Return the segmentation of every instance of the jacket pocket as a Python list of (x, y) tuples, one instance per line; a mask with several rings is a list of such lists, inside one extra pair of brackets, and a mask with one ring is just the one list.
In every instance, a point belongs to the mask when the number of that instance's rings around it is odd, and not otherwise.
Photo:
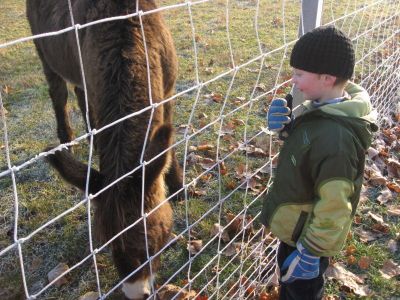
[(296, 224), (293, 231), (291, 239), (292, 239), (292, 241), (296, 243), (300, 236), (303, 228), (307, 219), (309, 213), (304, 211), (301, 211), (300, 215)]

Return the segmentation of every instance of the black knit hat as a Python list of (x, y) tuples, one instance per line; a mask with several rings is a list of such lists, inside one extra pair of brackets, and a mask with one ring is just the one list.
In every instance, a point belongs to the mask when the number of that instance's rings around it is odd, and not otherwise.
[(322, 26), (311, 31), (302, 36), (295, 44), (291, 54), (290, 65), (295, 68), (314, 73), (321, 74), (327, 74), (346, 79), (350, 79), (353, 75), (355, 60), (355, 56), (353, 46), (351, 40), (341, 31), (333, 26)]

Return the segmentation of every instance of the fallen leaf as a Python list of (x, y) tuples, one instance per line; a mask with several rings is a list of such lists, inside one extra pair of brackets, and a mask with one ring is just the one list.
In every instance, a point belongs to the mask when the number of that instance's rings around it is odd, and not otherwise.
[(390, 226), (388, 224), (384, 223), (380, 224), (381, 223), (377, 223), (373, 225), (372, 228), (374, 231), (379, 232), (385, 234), (389, 233), (390, 231)]
[(322, 300), (340, 300), (340, 297), (335, 295), (325, 295)]
[(223, 99), (223, 95), (219, 93), (214, 93), (214, 92), (210, 94), (206, 94), (202, 97), (205, 99), (206, 103), (210, 104), (214, 102), (217, 103), (221, 103)]
[(205, 183), (209, 182), (212, 177), (212, 174), (211, 173), (207, 173), (203, 175), (200, 177), (200, 180), (204, 183)]
[(192, 152), (187, 155), (187, 159), (186, 160), (188, 165), (191, 165), (196, 164), (204, 159), (203, 158), (203, 157)]
[(253, 285), (251, 285), (247, 287), (245, 291), (245, 295), (248, 297), (254, 297), (255, 295), (255, 291), (256, 287)]
[(198, 197), (205, 196), (207, 194), (207, 190), (205, 189), (199, 189), (195, 187), (191, 186), (190, 187), (188, 191), (190, 195), (190, 196), (194, 197)]
[(201, 250), (203, 246), (203, 241), (201, 240), (192, 240), (188, 243), (187, 244), (187, 250), (189, 251), (190, 255), (194, 255), (201, 251)]
[(197, 151), (206, 151), (214, 149), (214, 146), (210, 144), (202, 144), (198, 146), (197, 147)]
[(347, 264), (349, 265), (353, 265), (357, 263), (357, 262), (356, 258), (352, 255), (348, 256), (347, 260)]
[(208, 115), (204, 113), (199, 113), (198, 118), (201, 119), (207, 119), (208, 117)]
[(269, 298), (270, 296), (269, 300), (278, 300), (280, 296), (280, 288), (279, 286), (275, 286), (271, 288), (269, 292)]
[(267, 155), (267, 153), (263, 150), (260, 148), (253, 146), (255, 145), (250, 145), (240, 144), (238, 149), (245, 152), (246, 153), (250, 156), (259, 157), (266, 157)]
[(381, 190), (380, 194), (377, 198), (377, 200), (381, 205), (386, 203), (390, 200), (391, 200), (393, 196), (391, 190), (390, 192), (389, 188), (383, 188), (385, 189)]
[(241, 243), (230, 243), (223, 252), (224, 255), (228, 257), (230, 257), (239, 253), (241, 249)]
[(387, 149), (382, 149), (379, 151), (379, 155), (384, 157), (388, 157), (389, 155)]
[(374, 186), (386, 185), (387, 179), (381, 174), (377, 172), (373, 172), (375, 173), (372, 173), (369, 179), (369, 182)]
[(362, 223), (362, 217), (357, 215), (356, 215), (353, 220), (354, 223), (358, 225)]
[(265, 293), (267, 292), (263, 292), (261, 293), (260, 294), (258, 300), (270, 300), (269, 294)]
[(181, 235), (178, 237), (176, 234), (172, 233), (170, 235), (167, 243), (173, 242), (172, 243), (171, 245), (173, 245), (179, 241), (183, 241), (185, 240), (183, 236)]
[(283, 26), (283, 22), (281, 18), (274, 16), (272, 20), (272, 25), (275, 27), (279, 27)]
[(368, 156), (371, 160), (372, 159), (378, 155), (379, 153), (379, 151), (372, 147), (370, 147), (367, 151)]
[[(63, 263), (59, 263), (56, 267), (49, 272), (47, 276), (48, 276), (48, 281), (51, 282), (63, 273), (70, 269), (69, 268), (67, 264)], [(68, 278), (67, 280), (66, 276), (63, 276), (54, 283), (55, 286), (58, 287), (62, 286), (64, 284), (68, 283)]]
[(389, 214), (387, 215), (398, 217), (400, 216), (400, 207), (396, 206), (390, 206), (392, 207), (388, 207), (387, 213)]
[(346, 255), (352, 255), (356, 253), (356, 249), (355, 245), (349, 245), (346, 249)]
[(383, 278), (384, 277), (386, 279), (390, 279), (393, 277), (400, 275), (400, 268), (399, 264), (396, 263), (391, 260), (386, 260), (388, 261), (385, 261), (380, 272)]
[(231, 213), (227, 213), (225, 217), (228, 223), (230, 223), (227, 228), (228, 233), (231, 238), (235, 236), (236, 234), (240, 232), (245, 228), (245, 233), (246, 235), (253, 234), (254, 230), (253, 227), (253, 219), (251, 215), (246, 215), (246, 217), (243, 216), (245, 215), (236, 215)]
[(210, 75), (214, 73), (214, 68), (210, 67), (206, 67), (205, 69), (205, 73), (208, 75)]
[(215, 165), (215, 161), (213, 159), (207, 158), (203, 158), (199, 163), (202, 168), (206, 170), (210, 169)]
[(12, 88), (10, 86), (6, 85), (2, 88), (4, 89), (2, 89), (5, 94), (9, 94), (12, 90)]
[(224, 161), (223, 161), (219, 164), (220, 172), (219, 170), (220, 174), (221, 175), (226, 175), (228, 171)]
[(397, 193), (400, 193), (400, 185), (396, 184), (398, 183), (392, 182), (390, 182), (385, 185), (391, 190)]
[(180, 134), (185, 134), (187, 131), (187, 134), (190, 134), (195, 132), (195, 130), (192, 124), (188, 124), (190, 125), (180, 125), (177, 130), (176, 132)]
[(396, 178), (400, 178), (400, 163), (396, 160), (392, 159), (388, 159), (387, 167), (388, 175), (389, 177)]
[(192, 291), (188, 292), (188, 291), (172, 284), (168, 284), (165, 286), (157, 292), (157, 299), (162, 300), (169, 300), (173, 299), (180, 300), (187, 300), (192, 299), (196, 296), (196, 292), (192, 290)]
[(252, 173), (248, 170), (246, 172), (246, 165), (243, 164), (239, 164), (235, 169), (236, 176), (234, 176), (238, 179), (247, 178), (247, 177), (251, 177)]
[(227, 189), (228, 188), (230, 190), (234, 190), (236, 186), (236, 184), (234, 180), (228, 180), (225, 185)]
[(212, 236), (215, 236), (221, 234), (221, 239), (226, 243), (230, 241), (230, 238), (227, 232), (228, 231), (223, 230), (223, 225), (222, 227), (219, 223), (215, 223), (213, 226), (211, 233)]
[(260, 173), (265, 174), (272, 174), (273, 170), (270, 169), (272, 169), (270, 164), (268, 162), (268, 164), (264, 166), (260, 169)]
[(395, 254), (398, 250), (398, 242), (396, 240), (392, 239), (388, 241), (387, 247), (391, 253)]
[(382, 175), (382, 172), (386, 172), (386, 159), (383, 158), (379, 156), (377, 156), (374, 161), (374, 165), (373, 166), (376, 171), (378, 171), (377, 173), (380, 175)]
[(236, 126), (232, 123), (228, 122), (229, 123), (224, 124), (221, 128), (219, 132), (219, 136), (232, 135), (234, 134)]
[(99, 293), (97, 292), (87, 292), (87, 293), (79, 297), (79, 300), (95, 300), (99, 298)]
[(259, 84), (256, 86), (256, 90), (258, 91), (265, 92), (267, 91), (267, 89), (265, 85), (266, 84), (261, 84), (263, 83)]
[(234, 125), (240, 126), (244, 126), (245, 124), (245, 122), (241, 119), (233, 119), (232, 121)]
[(374, 221), (380, 223), (384, 223), (382, 216), (375, 214), (370, 211), (369, 210), (368, 214)]
[(368, 269), (372, 261), (372, 259), (370, 257), (366, 256), (362, 256), (358, 262), (358, 266), (362, 269), (364, 270)]
[(360, 239), (361, 242), (365, 243), (376, 240), (382, 236), (383, 235), (375, 232), (373, 232), (364, 230), (360, 228), (356, 228), (354, 231), (354, 233), (358, 235)]
[(43, 263), (43, 259), (41, 258), (42, 257), (34, 256), (32, 260), (31, 265), (32, 271), (35, 271), (39, 269), (39, 268)]
[(262, 187), (261, 183), (259, 183), (255, 177), (251, 177), (248, 182), (248, 188), (256, 194), (258, 194), (262, 191)]
[(8, 113), (7, 109), (3, 106), (3, 108), (0, 107), (0, 116), (4, 114), (5, 115), (9, 114)]
[(371, 292), (367, 286), (363, 286), (364, 280), (351, 272), (345, 269), (344, 265), (340, 263), (336, 263), (329, 266), (327, 269), (325, 274), (328, 279), (334, 279), (339, 281), (342, 285), (342, 286), (355, 294), (359, 296), (367, 296), (371, 294)]
[(227, 228), (227, 233), (228, 231), (229, 236), (233, 237), (238, 232), (241, 230), (241, 223), (242, 225), (241, 219), (240, 219), (234, 214), (228, 212), (227, 214), (226, 212), (225, 218), (228, 224), (229, 223), (230, 223)]

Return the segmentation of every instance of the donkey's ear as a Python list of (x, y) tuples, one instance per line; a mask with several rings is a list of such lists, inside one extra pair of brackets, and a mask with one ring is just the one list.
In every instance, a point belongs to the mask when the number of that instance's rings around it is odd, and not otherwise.
[[(53, 154), (48, 155), (46, 159), (60, 174), (66, 181), (84, 191), (86, 187), (86, 183), (88, 167), (87, 165), (77, 160), (66, 150), (61, 150), (63, 151), (58, 151)], [(90, 172), (89, 187), (89, 193), (93, 194), (98, 192), (102, 187), (102, 175), (95, 169), (91, 168)], [(45, 149), (50, 151), (50, 148)]]
[[(162, 125), (156, 129), (146, 150), (145, 160), (148, 162), (172, 145), (172, 136), (173, 130), (171, 125)], [(146, 184), (151, 184), (161, 173), (166, 171), (169, 167), (170, 161), (170, 155), (169, 150), (158, 157), (146, 166), (146, 170), (145, 174)]]

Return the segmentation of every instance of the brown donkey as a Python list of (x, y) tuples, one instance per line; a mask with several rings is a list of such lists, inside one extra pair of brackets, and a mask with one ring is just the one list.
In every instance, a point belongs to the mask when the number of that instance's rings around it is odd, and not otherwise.
[[(95, 230), (101, 242), (107, 241), (142, 217), (142, 199), (144, 199), (144, 212), (152, 212), (111, 243), (114, 262), (122, 279), (137, 270), (123, 285), (122, 289), (128, 299), (144, 299), (150, 294), (150, 268), (155, 272), (159, 266), (159, 257), (153, 257), (167, 242), (172, 228), (172, 211), (169, 203), (159, 204), (166, 199), (165, 182), (172, 194), (182, 187), (182, 172), (173, 151), (169, 151), (146, 165), (144, 174), (141, 169), (103, 191), (95, 199)], [(87, 90), (90, 128), (100, 128), (150, 105), (147, 65), (141, 26), (139, 17), (101, 23), (78, 30)], [(156, 107), (152, 116), (149, 138), (145, 146), (146, 131), (151, 115), (149, 110), (111, 126), (96, 135), (96, 146), (100, 162), (100, 170), (91, 169), (89, 192), (94, 194), (140, 165), (143, 146), (145, 150), (144, 160), (148, 161), (172, 145), (172, 103), (167, 103)], [(86, 115), (86, 109), (75, 30), (63, 34), (34, 40), (49, 86), (49, 90), (56, 116), (58, 136), (62, 143), (71, 141), (73, 136), (66, 109), (67, 93), (66, 81), (73, 83), (82, 114)], [(158, 12), (142, 16), (151, 80), (151, 97), (154, 104), (173, 95), (177, 71), (177, 59), (171, 36)], [(71, 26), (72, 22), (67, 0), (27, 0), (27, 14), (33, 34), (55, 31)], [(71, 0), (74, 22), (78, 25), (109, 17), (125, 15), (136, 12), (136, 0)], [(87, 165), (78, 161), (68, 151), (61, 151), (47, 158), (67, 181), (84, 190), (86, 186)], [(146, 11), (157, 9), (154, 0), (139, 0), (139, 10)], [(152, 258), (150, 263), (146, 262), (148, 255)]]

